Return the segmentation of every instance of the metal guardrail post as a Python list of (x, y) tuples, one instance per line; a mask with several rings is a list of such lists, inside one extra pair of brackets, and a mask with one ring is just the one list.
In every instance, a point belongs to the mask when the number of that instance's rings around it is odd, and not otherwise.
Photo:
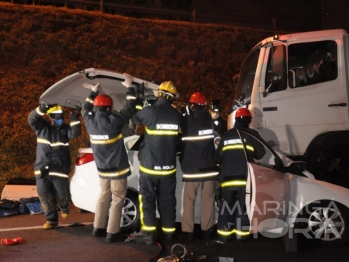
[(100, 0), (100, 12), (103, 13), (104, 12), (103, 8), (104, 10), (104, 0)]

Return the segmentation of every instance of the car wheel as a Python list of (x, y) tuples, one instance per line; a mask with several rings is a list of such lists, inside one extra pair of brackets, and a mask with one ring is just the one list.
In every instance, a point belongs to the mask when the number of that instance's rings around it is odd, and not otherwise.
[(121, 231), (124, 232), (131, 232), (138, 231), (140, 227), (140, 217), (139, 206), (138, 193), (129, 188), (126, 195), (124, 202), (124, 206), (122, 210), (121, 220), (120, 223)]
[(322, 241), (327, 244), (337, 243), (342, 242), (346, 242), (349, 237), (349, 209), (343, 205), (337, 202), (333, 201), (320, 201), (322, 202), (313, 203), (305, 207), (301, 212), (300, 220), (298, 228), (306, 228), (307, 230), (302, 232), (308, 239), (310, 235), (311, 239), (317, 239)]

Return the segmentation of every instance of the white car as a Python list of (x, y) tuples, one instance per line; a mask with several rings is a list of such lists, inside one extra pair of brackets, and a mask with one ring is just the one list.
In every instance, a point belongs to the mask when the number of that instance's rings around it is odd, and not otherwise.
[[(246, 162), (248, 169), (248, 176), (246, 188), (246, 204), (251, 225), (249, 230), (253, 233), (284, 235), (288, 234), (290, 239), (293, 233), (301, 234), (309, 238), (317, 238), (326, 242), (343, 241), (349, 239), (349, 190), (326, 182), (315, 180), (314, 176), (305, 170), (305, 162), (295, 162), (276, 152), (264, 141), (245, 129), (237, 129), (242, 141), (247, 137), (252, 137), (264, 146), (266, 153), (260, 161), (249, 159), (246, 152)], [(41, 96), (41, 100), (48, 104), (57, 104), (68, 107), (82, 106), (89, 93), (81, 84), (85, 83), (96, 84), (101, 83), (102, 92), (112, 96), (116, 110), (121, 109), (125, 103), (125, 88), (121, 83), (124, 79), (123, 74), (107, 70), (90, 68), (67, 77), (52, 86)], [(91, 148), (83, 148), (77, 158), (75, 171), (70, 183), (73, 204), (81, 209), (94, 212), (97, 199), (100, 191), (99, 180)], [(132, 174), (128, 179), (128, 191), (125, 201), (121, 224), (123, 230), (135, 230), (139, 228), (138, 185), (139, 168), (138, 153), (137, 149), (139, 136), (134, 135), (123, 138), (128, 153)], [(147, 101), (155, 99), (153, 92), (159, 85), (135, 77), (133, 84), (136, 88), (139, 95)], [(176, 191), (177, 203), (177, 222), (181, 221), (182, 184), (181, 179), (182, 174), (179, 163), (177, 161), (177, 187)], [(195, 222), (200, 223), (200, 195), (196, 202)]]

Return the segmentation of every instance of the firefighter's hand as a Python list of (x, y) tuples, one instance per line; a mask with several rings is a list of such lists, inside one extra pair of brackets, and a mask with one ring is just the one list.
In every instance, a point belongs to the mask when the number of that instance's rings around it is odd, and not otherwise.
[(124, 85), (126, 87), (132, 87), (132, 76), (126, 73), (124, 73), (125, 79), (125, 81), (120, 83), (122, 83), (122, 85)]
[(42, 102), (39, 106), (39, 108), (42, 113), (46, 113), (47, 112), (49, 108), (48, 105), (47, 105), (43, 103)]
[(98, 83), (95, 85), (85, 83), (82, 85), (86, 88), (92, 90), (90, 91), (97, 92), (98, 90), (99, 85), (100, 87), (100, 83)]
[(40, 110), (42, 113), (46, 113), (49, 109), (55, 106), (56, 106), (56, 104), (50, 105), (46, 105), (45, 103), (41, 103), (39, 106)]

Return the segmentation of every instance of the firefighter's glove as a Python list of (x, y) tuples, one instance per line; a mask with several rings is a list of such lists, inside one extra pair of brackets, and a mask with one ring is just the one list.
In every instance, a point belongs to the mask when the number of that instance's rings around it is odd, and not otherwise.
[(124, 85), (126, 87), (132, 87), (132, 76), (126, 73), (124, 73), (125, 79), (125, 81), (120, 83), (122, 83), (122, 85)]
[(84, 83), (83, 86), (88, 89), (89, 89), (94, 92), (97, 93), (98, 89), (100, 85), (100, 83), (97, 83), (96, 85)]
[(49, 106), (43, 103), (42, 102), (39, 106), (40, 111), (45, 114), (48, 110), (49, 108)]
[(49, 109), (56, 106), (56, 104), (48, 105), (44, 104), (46, 103), (41, 103), (39, 106), (40, 111), (45, 114)]
[(78, 115), (76, 116), (80, 115), (81, 109), (81, 107), (77, 106), (76, 107), (74, 110), (73, 108), (71, 114), (74, 115)]

